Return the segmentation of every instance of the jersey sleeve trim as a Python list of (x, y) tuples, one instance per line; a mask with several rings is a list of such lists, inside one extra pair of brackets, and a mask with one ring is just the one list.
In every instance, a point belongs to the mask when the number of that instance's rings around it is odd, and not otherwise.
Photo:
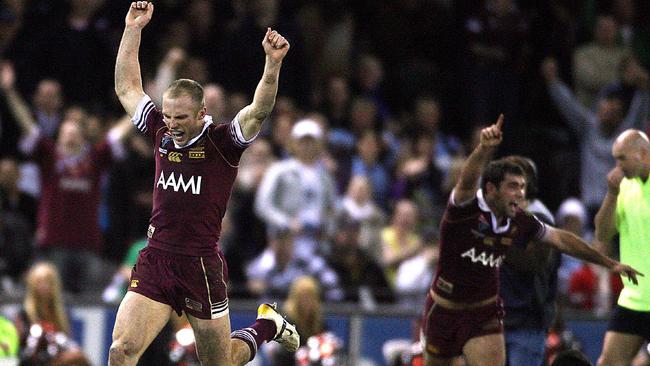
[(466, 200), (462, 202), (457, 203), (455, 200), (455, 188), (454, 188), (449, 196), (449, 204), (456, 207), (467, 207), (470, 203), (476, 199), (476, 196), (473, 197)]
[(235, 117), (230, 124), (230, 132), (234, 142), (236, 146), (241, 147), (239, 148), (244, 148), (251, 144), (256, 138), (259, 134), (259, 131), (253, 136), (249, 139), (245, 138), (242, 131), (239, 119), (239, 112)]
[(550, 240), (548, 227), (545, 223), (536, 218), (535, 219), (541, 224), (541, 228), (537, 233), (535, 236), (533, 241), (548, 241)]
[(148, 116), (155, 107), (155, 106), (150, 97), (145, 94), (138, 103), (136, 109), (135, 113), (131, 120), (138, 130), (142, 132), (147, 132), (147, 125), (146, 123)]

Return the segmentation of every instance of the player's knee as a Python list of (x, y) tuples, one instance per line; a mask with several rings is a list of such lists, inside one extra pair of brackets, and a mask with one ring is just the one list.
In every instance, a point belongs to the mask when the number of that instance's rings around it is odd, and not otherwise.
[(127, 365), (130, 360), (136, 358), (140, 350), (141, 345), (134, 341), (123, 340), (121, 339), (116, 339), (111, 345), (109, 351), (109, 361), (111, 365)]

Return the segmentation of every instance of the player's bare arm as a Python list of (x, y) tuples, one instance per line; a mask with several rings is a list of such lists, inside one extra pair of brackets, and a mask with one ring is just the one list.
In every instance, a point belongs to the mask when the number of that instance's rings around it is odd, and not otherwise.
[(139, 1), (137, 2), (132, 2), (128, 12), (125, 18), (125, 27), (117, 55), (115, 71), (115, 91), (121, 103), (129, 116), (134, 114), (138, 103), (144, 95), (139, 60), (138, 56), (142, 30), (150, 21), (153, 13), (154, 7), (152, 3), (145, 1)]
[(503, 114), (500, 115), (495, 123), (481, 130), (480, 137), (480, 142), (470, 155), (465, 162), (459, 179), (454, 189), (454, 201), (458, 203), (464, 202), (474, 197), (478, 188), (478, 180), (485, 165), (490, 159), (494, 151), (502, 141), (502, 129), (504, 118)]
[(5, 95), (9, 109), (18, 123), (23, 135), (30, 135), (36, 127), (36, 123), (31, 111), (26, 103), (15, 88), (15, 70), (12, 64), (8, 62), (3, 62), (0, 66), (0, 87)]
[(547, 230), (542, 242), (549, 245), (553, 246), (564, 253), (583, 260), (605, 267), (611, 271), (628, 277), (636, 286), (637, 282), (636, 275), (644, 275), (628, 265), (620, 263), (602, 254), (598, 251), (590, 246), (576, 235), (567, 231), (549, 226), (547, 226)]
[(256, 88), (252, 103), (244, 108), (239, 114), (239, 122), (241, 126), (243, 135), (246, 139), (250, 139), (258, 133), (261, 128), (263, 122), (271, 112), (274, 106), (278, 88), (278, 80), (282, 62), (290, 47), (289, 42), (276, 31), (268, 27), (262, 43), (266, 57), (263, 75)]
[(599, 210), (595, 217), (595, 237), (598, 242), (605, 246), (609, 243), (616, 233), (615, 217), (616, 205), (620, 184), (624, 176), (623, 172), (619, 167), (615, 167), (607, 175), (608, 190)]

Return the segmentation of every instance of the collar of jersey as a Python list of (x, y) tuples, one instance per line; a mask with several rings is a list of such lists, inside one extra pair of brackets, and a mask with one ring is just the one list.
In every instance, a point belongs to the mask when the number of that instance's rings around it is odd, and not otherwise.
[(478, 205), (481, 210), (490, 214), (491, 220), (492, 229), (494, 233), (499, 234), (506, 233), (509, 229), (511, 219), (507, 217), (505, 225), (501, 226), (498, 226), (498, 222), (496, 216), (489, 207), (484, 199), (482, 189), (479, 189), (477, 192)]
[(213, 122), (212, 118), (210, 115), (206, 115), (205, 117), (204, 115), (204, 125), (202, 129), (201, 133), (200, 133), (189, 141), (188, 143), (182, 146), (179, 146), (176, 142), (172, 140), (174, 144), (175, 148), (179, 149), (189, 147), (199, 139)]

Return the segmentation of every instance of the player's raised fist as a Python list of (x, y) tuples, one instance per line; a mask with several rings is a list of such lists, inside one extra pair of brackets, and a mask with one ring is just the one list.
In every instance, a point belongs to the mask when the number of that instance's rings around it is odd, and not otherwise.
[(502, 139), (502, 129), (504, 118), (503, 114), (500, 114), (498, 119), (494, 124), (487, 127), (481, 130), (480, 139), (480, 144), (485, 147), (492, 147), (497, 146), (501, 143)]
[(274, 62), (280, 62), (286, 55), (290, 47), (289, 42), (281, 35), (276, 31), (268, 27), (266, 33), (262, 42), (262, 45), (267, 56), (271, 58)]
[(136, 27), (141, 29), (147, 25), (151, 19), (153, 13), (154, 7), (153, 3), (146, 1), (138, 1), (131, 3), (129, 10), (126, 16), (125, 22), (126, 26)]

